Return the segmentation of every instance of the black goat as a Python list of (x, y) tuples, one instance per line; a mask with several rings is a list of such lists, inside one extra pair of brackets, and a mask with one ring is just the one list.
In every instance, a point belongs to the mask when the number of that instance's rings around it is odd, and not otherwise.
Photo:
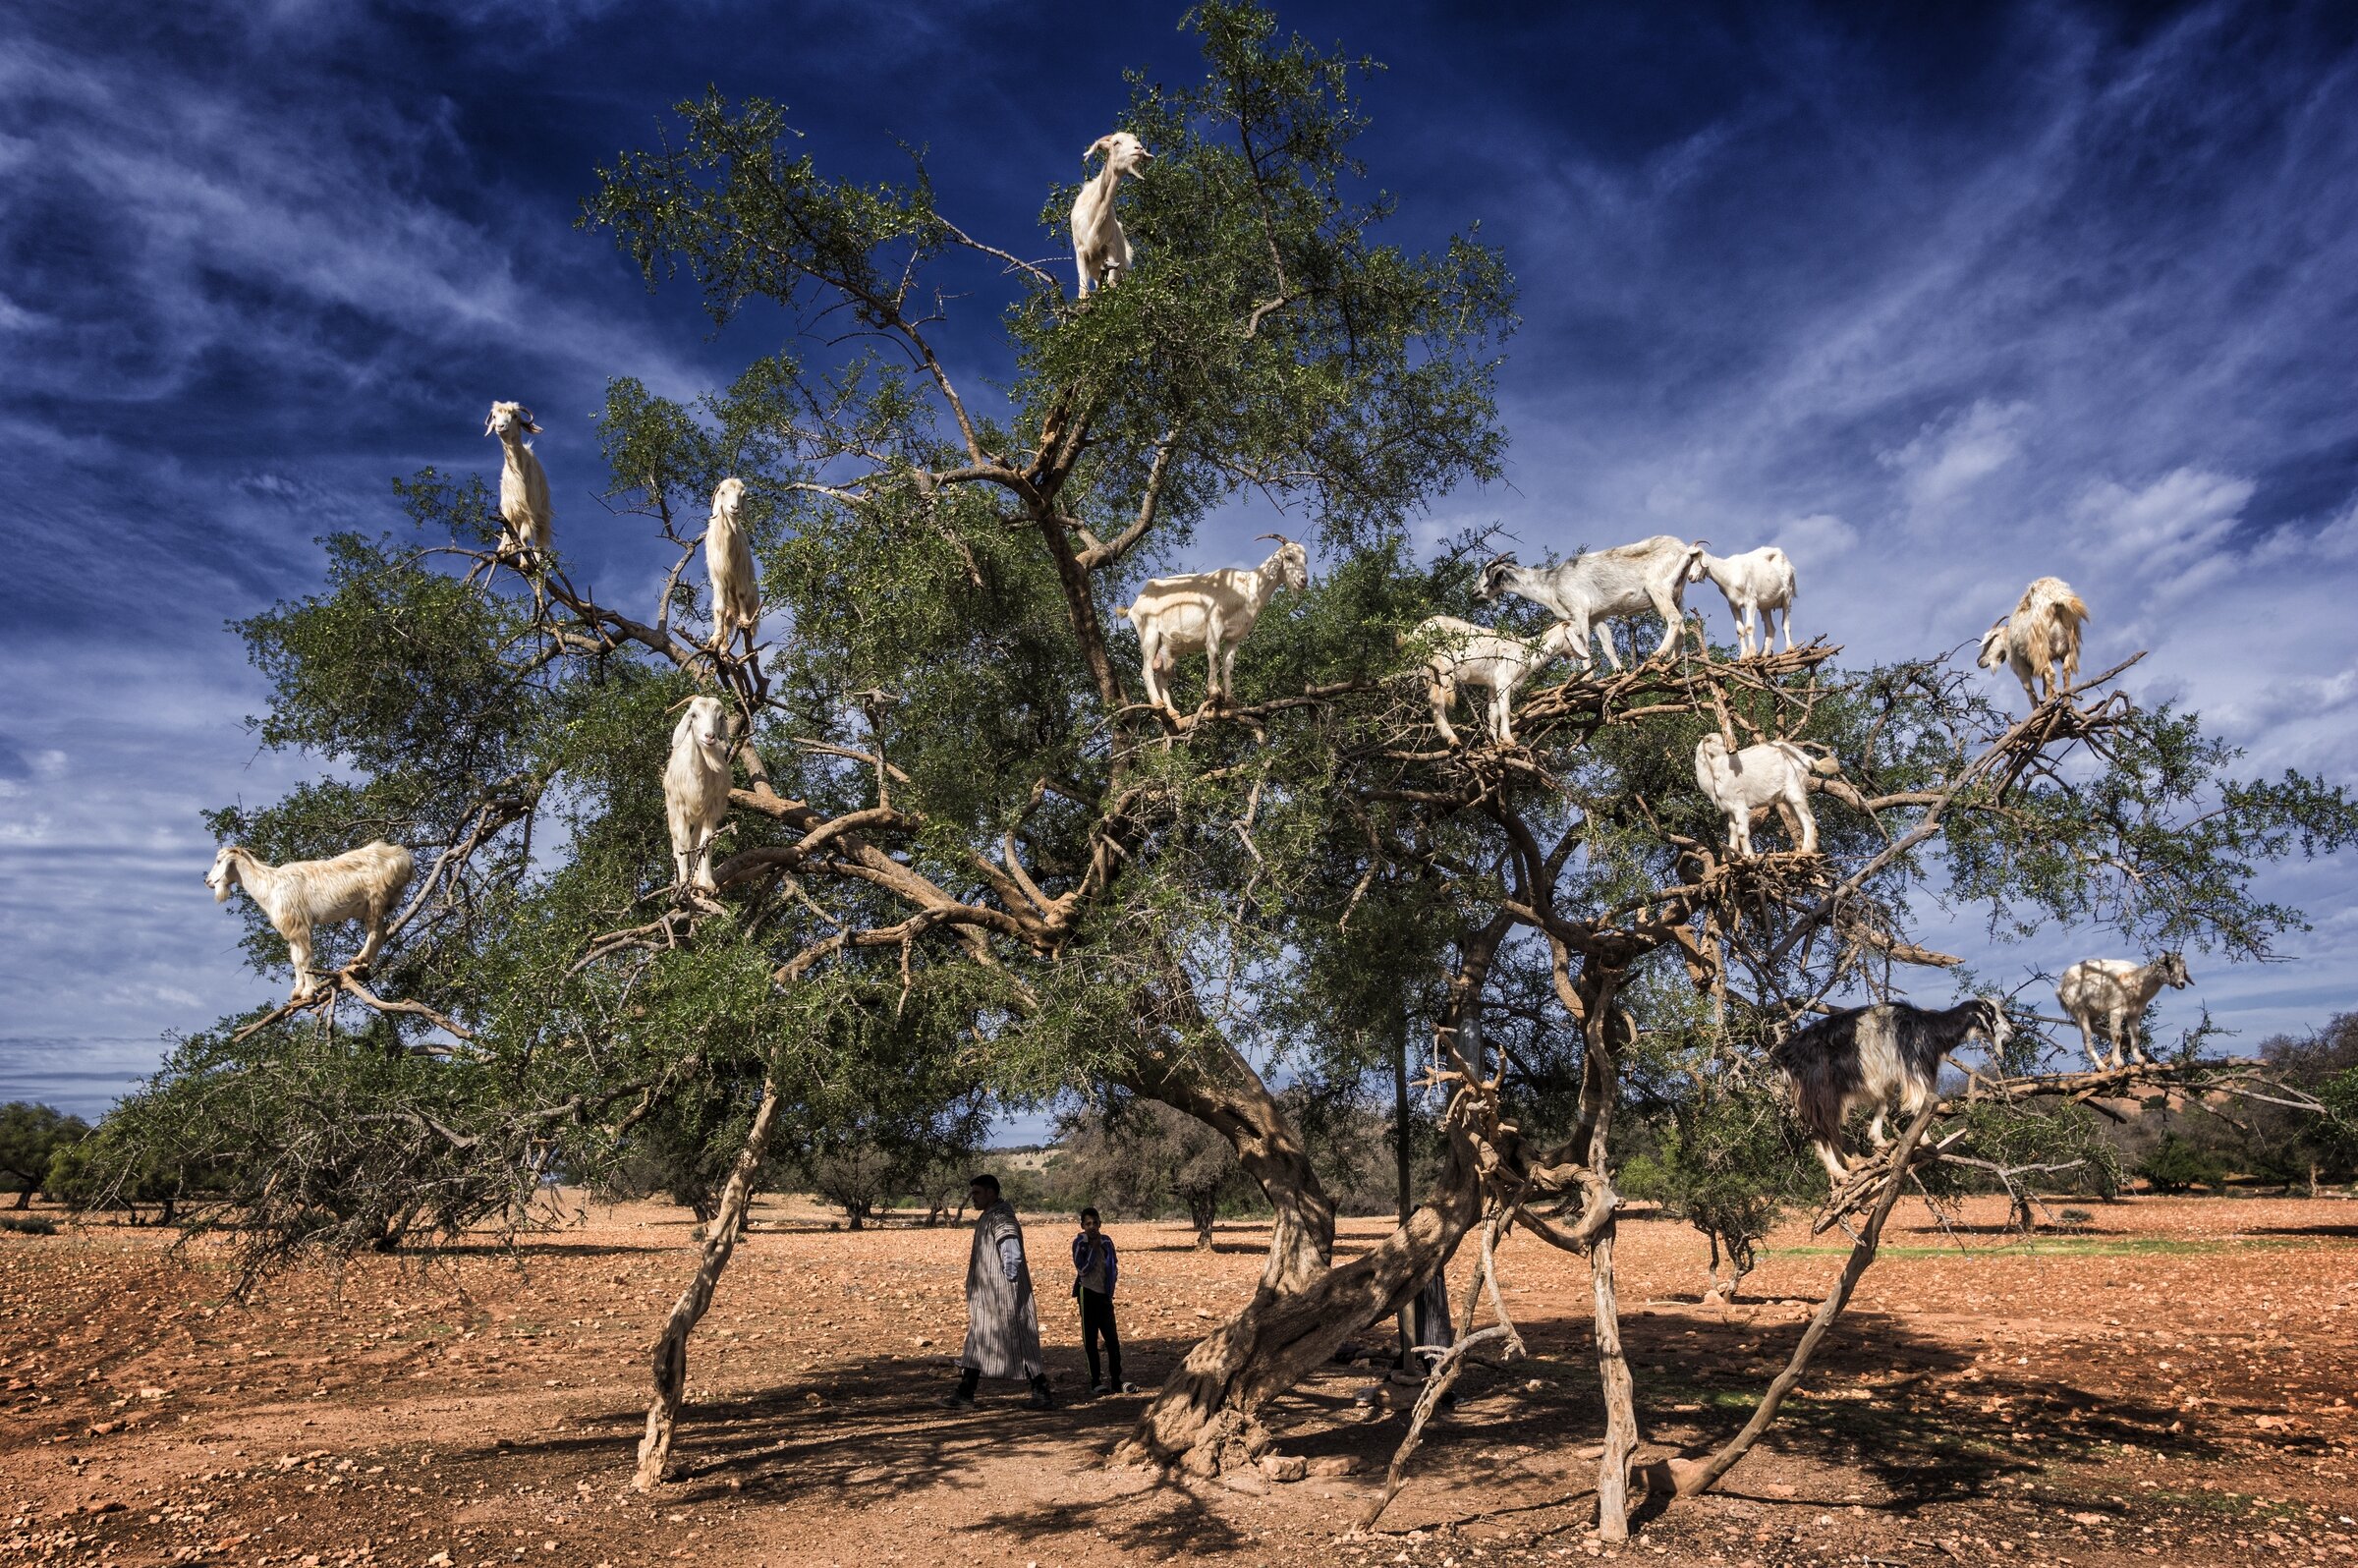
[(1791, 1036), (1772, 1050), (1770, 1059), (1793, 1081), (1797, 1112), (1830, 1177), (1839, 1184), (1849, 1173), (1840, 1151), (1839, 1133), (1846, 1116), (1858, 1106), (1873, 1105), (1876, 1113), (1868, 1133), (1877, 1149), (1888, 1146), (1884, 1123), (1894, 1097), (1903, 1116), (1912, 1118), (1932, 1099), (1941, 1059), (1978, 1033), (2002, 1052), (2011, 1029), (1999, 1004), (1978, 998), (1937, 1012), (1895, 1001), (1849, 1009), (1827, 1016)]

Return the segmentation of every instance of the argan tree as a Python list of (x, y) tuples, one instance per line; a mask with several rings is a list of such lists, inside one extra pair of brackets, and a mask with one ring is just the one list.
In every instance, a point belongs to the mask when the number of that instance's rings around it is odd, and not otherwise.
[[(1469, 1334), (1518, 1347), (1495, 1284), (1499, 1244), (1519, 1233), (1586, 1257), (1608, 1428), (1599, 1485), (1601, 1529), (1625, 1534), (1636, 1420), (1613, 1281), (1616, 1144), (1630, 1086), (1661, 1035), (1754, 1057), (1813, 1011), (1854, 997), (1941, 988), (1955, 962), (1909, 935), (1911, 901), (1934, 888), (2018, 929), (2066, 919), (2249, 957), (2297, 917), (2247, 894), (2257, 862), (2350, 839), (2351, 806), (2317, 780), (2241, 781), (2189, 715), (2136, 708), (2105, 676), (2016, 720), (1942, 659), (1846, 671), (1826, 644), (1736, 662), (1687, 631), (1671, 656), (1526, 694), (1513, 751), (1438, 746), (1397, 639), (1432, 610), (1471, 611), (1469, 540), (1420, 565), (1406, 530), (1435, 498), (1500, 472), (1492, 378), (1514, 318), (1507, 268), (1471, 231), (1423, 255), (1384, 243), (1391, 206), (1355, 161), (1361, 65), (1281, 36), (1267, 12), (1225, 2), (1192, 11), (1206, 75), (1178, 88), (1136, 78), (1124, 122), (1155, 154), (1121, 205), (1137, 267), (1084, 303), (1039, 264), (1074, 192), (1046, 189), (1037, 222), (980, 222), (915, 165), (898, 183), (834, 180), (771, 103), (685, 102), (658, 146), (602, 169), (582, 216), (658, 286), (694, 288), (724, 334), (750, 307), (804, 330), (693, 405), (615, 380), (601, 424), (612, 505), (642, 520), (653, 603), (617, 604), (553, 561), (501, 557), (483, 485), (428, 474), (400, 485), (411, 532), (331, 539), (327, 583), (241, 627), (272, 689), (259, 739), (318, 757), (322, 778), (272, 807), (215, 822), (274, 859), (391, 836), (419, 853), (421, 875), (372, 975), (194, 1037), (125, 1121), (236, 1169), (221, 1202), (256, 1269), (312, 1248), (527, 1219), (539, 1172), (591, 1176), (684, 1103), (727, 1152), (714, 1224), (656, 1344), (639, 1484), (661, 1484), (675, 1443), (691, 1332), (721, 1282), (746, 1203), (769, 1155), (993, 1095), (1014, 1103), (1078, 1092), (1157, 1101), (1222, 1138), (1275, 1215), (1262, 1277), (1151, 1400), (1124, 1456), (1219, 1470), (1267, 1447), (1261, 1414), (1476, 1238)], [(1198, 529), (1249, 503), (1311, 544), (1315, 582), (1263, 612), (1227, 701), (1170, 714), (1137, 701), (1134, 642), (1117, 613), (1151, 573), (1206, 565)], [(1437, 1093), (1439, 1154), (1419, 1204), (1373, 1249), (1333, 1262), (1334, 1204), (1266, 1066), (1339, 1082), (1376, 1072)], [(1823, 853), (1730, 861), (1691, 772), (1696, 741), (1714, 729), (1731, 742), (1789, 735), (1840, 758), (1818, 798)], [(738, 782), (710, 896), (674, 889), (658, 786), (674, 706), (718, 694), (736, 713)], [(765, 591), (760, 648), (716, 651), (693, 560), (713, 486), (741, 477)], [(1880, 1224), (1912, 1158), (1972, 1151), (1927, 1117), (1861, 1186)], [(2011, 1069), (1983, 1087), (1999, 1102), (2097, 1093), (2093, 1079), (2029, 1080)], [(1696, 1490), (1740, 1459), (1749, 1431), (1661, 1484)], [(2191, 1092), (2208, 1068), (2154, 1069)]]

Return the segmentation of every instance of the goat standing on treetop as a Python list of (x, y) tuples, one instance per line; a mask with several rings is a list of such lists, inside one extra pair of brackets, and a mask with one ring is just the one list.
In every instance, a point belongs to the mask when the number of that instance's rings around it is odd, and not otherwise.
[[(2087, 959), (2071, 965), (2061, 976), (2056, 991), (2060, 1005), (2080, 1030), (2091, 1064), (2099, 1069), (2123, 1065), (2128, 1056), (2150, 1060), (2137, 1024), (2162, 985), (2184, 989), (2191, 981), (2181, 954), (2173, 950), (2143, 966), (2121, 959)], [(2099, 1027), (2111, 1045), (2109, 1053), (2100, 1056), (2095, 1044)]]
[(1789, 556), (1772, 544), (1724, 558), (1701, 552), (1690, 572), (1690, 582), (1709, 577), (1721, 591), (1737, 624), (1739, 657), (1752, 655), (1757, 632), (1760, 653), (1768, 652), (1781, 611), (1785, 651), (1791, 651), (1790, 615), (1798, 582)]
[(728, 713), (719, 698), (701, 696), (691, 700), (675, 725), (663, 777), (665, 808), (675, 867), (675, 883), (683, 891), (709, 893), (717, 891), (711, 872), (711, 847), (728, 809), (733, 750)]
[(728, 648), (733, 634), (743, 632), (749, 656), (754, 651), (760, 618), (759, 582), (750, 540), (738, 518), (745, 488), (743, 479), (734, 476), (723, 478), (715, 489), (704, 544), (706, 562), (711, 590), (712, 645), (717, 652)]
[(1115, 214), (1115, 193), (1122, 174), (1143, 177), (1145, 163), (1152, 156), (1134, 134), (1118, 131), (1100, 138), (1085, 151), (1084, 161), (1102, 151), (1105, 159), (1097, 174), (1084, 184), (1072, 207), (1071, 226), (1079, 277), (1078, 295), (1085, 299), (1095, 287), (1111, 285), (1131, 269), (1131, 252), (1126, 235)]
[(2011, 668), (2034, 705), (2071, 688), (2078, 669), (2082, 624), (2090, 618), (2088, 608), (2063, 580), (2049, 576), (2034, 580), (2026, 588), (2012, 615), (1996, 623), (1983, 638), (1977, 664), (1993, 670), (2002, 663)]
[(205, 878), (218, 903), (228, 901), (233, 886), (242, 886), (286, 941), (296, 977), (291, 1001), (307, 1001), (318, 988), (310, 969), (315, 928), (357, 919), (365, 922), (365, 941), (350, 967), (365, 973), (382, 947), (389, 913), (412, 879), (416, 866), (410, 850), (377, 840), (328, 860), (291, 863), (273, 867), (236, 844), (222, 847)]
[(535, 454), (524, 441), (525, 434), (541, 432), (530, 410), (515, 402), (495, 402), (491, 407), (484, 433), (496, 435), (503, 446), (503, 467), (500, 484), (500, 511), (504, 523), (500, 553), (518, 551), (530, 558), (550, 548), (553, 532), (553, 508), (547, 475)]
[[(1508, 591), (1539, 604), (1573, 628), (1574, 652), (1584, 669), (1590, 666), (1589, 642), (1596, 623), (1638, 617), (1651, 608), (1663, 617), (1664, 638), (1650, 657), (1666, 655), (1684, 623), (1683, 589), (1696, 576), (1706, 541), (1688, 542), (1666, 534), (1602, 551), (1577, 555), (1571, 560), (1544, 570), (1523, 569), (1510, 554), (1495, 557), (1483, 568), (1477, 595), (1487, 604)], [(1615, 672), (1622, 670), (1608, 626), (1604, 626), (1602, 645), (1605, 659)]]
[(1723, 737), (1714, 731), (1698, 742), (1694, 768), (1699, 785), (1727, 818), (1729, 850), (1738, 857), (1752, 856), (1751, 819), (1757, 810), (1774, 804), (1783, 807), (1797, 836), (1796, 850), (1805, 855), (1818, 853), (1817, 828), (1806, 789), (1812, 773), (1830, 777), (1839, 772), (1839, 763), (1830, 756), (1814, 757), (1793, 742), (1780, 740), (1747, 747), (1731, 754)]
[(1461, 740), (1449, 721), (1449, 709), (1461, 685), (1484, 688), (1491, 694), (1488, 730), (1499, 746), (1512, 746), (1511, 707), (1515, 692), (1545, 665), (1572, 651), (1572, 629), (1563, 622), (1552, 623), (1537, 644), (1449, 616), (1435, 615), (1425, 620), (1397, 645), (1430, 647), (1423, 670), (1436, 727), (1446, 744), (1457, 746)]
[(1172, 708), (1158, 676), (1173, 669), (1176, 654), (1203, 649), (1208, 658), (1207, 702), (1232, 694), (1235, 652), (1280, 586), (1300, 592), (1307, 585), (1307, 553), (1301, 544), (1270, 533), (1279, 545), (1257, 569), (1233, 568), (1150, 581), (1143, 586), (1136, 601), (1120, 612), (1131, 621), (1140, 639), (1146, 696), (1151, 705)]

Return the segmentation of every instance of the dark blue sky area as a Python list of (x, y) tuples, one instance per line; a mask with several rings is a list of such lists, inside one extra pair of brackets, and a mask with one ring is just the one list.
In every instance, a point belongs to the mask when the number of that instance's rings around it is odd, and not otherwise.
[[(1494, 520), (1537, 549), (1679, 532), (1728, 548), (1781, 542), (1802, 570), (1799, 624), (1870, 658), (1948, 647), (1988, 626), (2032, 575), (2066, 575), (2095, 607), (2090, 667), (2150, 646), (2139, 692), (2192, 700), (2261, 762), (2358, 777), (2358, 640), (2348, 612), (2358, 556), (2358, 6), (1286, 6), (1285, 26), (1388, 63), (1365, 87), (1371, 180), (1399, 197), (1392, 237), (1419, 248), (1479, 222), (1521, 280), (1523, 320), (1501, 381), (1512, 445), (1507, 483), (1449, 498), (1420, 536)], [(948, 212), (972, 232), (1070, 275), (1065, 238), (1038, 214), (1126, 103), (1125, 68), (1176, 83), (1198, 69), (1174, 6), (56, 4), (33, 0), (0, 39), (0, 464), (7, 479), (0, 629), (0, 1097), (16, 1060), (77, 1070), (261, 994), (204, 891), (200, 807), (277, 795), (303, 763), (257, 755), (238, 724), (259, 694), (224, 622), (315, 582), (319, 533), (393, 523), (388, 478), (423, 467), (495, 474), (482, 409), (512, 396), (540, 414), (566, 553), (602, 588), (653, 571), (633, 526), (602, 513), (591, 414), (615, 374), (681, 396), (727, 380), (796, 324), (757, 313), (714, 336), (691, 288), (651, 297), (606, 239), (573, 226), (596, 165), (656, 138), (670, 103), (707, 87), (779, 100), (828, 172), (897, 179), (921, 146)], [(2358, 912), (2345, 868), (2310, 867), (2271, 881), (2319, 920), (2281, 970), (2197, 973), (2199, 998), (2247, 1034), (2305, 1024), (2351, 1002)], [(967, 377), (996, 374), (991, 275), (980, 272), (948, 340)], [(1207, 562), (1245, 550), (1242, 518), (1192, 546)], [(2077, 936), (2001, 960), (2060, 969)]]

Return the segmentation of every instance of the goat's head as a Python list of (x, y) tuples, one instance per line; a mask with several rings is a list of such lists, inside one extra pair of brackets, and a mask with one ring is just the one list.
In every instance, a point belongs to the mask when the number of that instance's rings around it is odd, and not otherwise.
[(485, 435), (497, 435), (504, 439), (517, 432), (538, 434), (541, 430), (530, 410), (518, 402), (504, 401), (491, 404), (485, 427)]
[(2190, 985), (2191, 980), (2181, 953), (2176, 951), (2162, 953), (2157, 964), (2159, 974), (2163, 982), (2173, 988), (2184, 988)]
[(1257, 537), (1277, 540), (1278, 546), (1263, 564), (1263, 570), (1275, 569), (1281, 586), (1295, 591), (1305, 590), (1308, 582), (1307, 552), (1304, 546), (1278, 533), (1266, 533)]
[(1507, 553), (1494, 557), (1484, 565), (1480, 572), (1477, 588), (1477, 597), (1484, 603), (1495, 601), (1503, 591), (1508, 575), (1519, 568), (1513, 554)]
[(1134, 134), (1121, 131), (1106, 135), (1091, 144), (1084, 155), (1085, 163), (1101, 152), (1105, 157), (1107, 170), (1116, 175), (1128, 174), (1135, 177), (1143, 175), (1144, 166), (1152, 156)]
[(722, 478), (716, 488), (713, 497), (712, 513), (714, 517), (735, 521), (745, 490), (744, 481), (736, 476)]
[(205, 877), (206, 884), (212, 889), (217, 903), (225, 902), (229, 899), (233, 886), (238, 884), (237, 857), (242, 853), (238, 846), (228, 845), (221, 848)]
[(1706, 561), (1709, 540), (1697, 539), (1688, 547), (1683, 570), (1681, 574), (1684, 581), (1691, 584), (1702, 582), (1707, 575)]
[(2012, 1036), (2013, 1029), (2001, 1001), (1982, 997), (1972, 1004), (1976, 1012), (1975, 1026), (1988, 1039), (1993, 1054), (2002, 1055)]
[(1979, 667), (1986, 669), (1994, 669), (2005, 663), (2007, 658), (2007, 637), (2009, 621), (2001, 618), (1983, 636), (1977, 660)]
[(720, 699), (701, 695), (689, 701), (673, 732), (672, 745), (675, 750), (683, 744), (692, 743), (710, 754), (725, 755), (728, 747), (730, 724), (727, 708)]

